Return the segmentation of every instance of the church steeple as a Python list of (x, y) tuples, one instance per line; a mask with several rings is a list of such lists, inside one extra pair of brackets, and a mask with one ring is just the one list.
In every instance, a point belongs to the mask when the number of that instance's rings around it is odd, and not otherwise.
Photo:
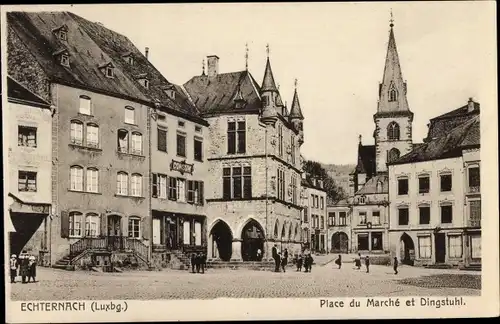
[(395, 39), (394, 32), (394, 21), (392, 17), (392, 11), (391, 14), (389, 39), (382, 82), (379, 86), (379, 100), (377, 112), (379, 113), (394, 112), (401, 112), (405, 111), (410, 112), (406, 95), (407, 90), (406, 83), (403, 78)]

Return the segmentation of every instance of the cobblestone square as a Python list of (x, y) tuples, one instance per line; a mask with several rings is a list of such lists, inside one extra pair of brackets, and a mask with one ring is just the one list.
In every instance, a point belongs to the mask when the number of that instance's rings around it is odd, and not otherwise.
[(421, 296), (452, 296), (471, 295), (479, 296), (481, 292), (481, 273), (453, 270), (440, 270), (401, 266), (399, 274), (395, 275), (390, 267), (373, 265), (368, 274), (364, 268), (360, 270), (353, 269), (352, 264), (345, 264), (340, 270), (330, 264), (313, 268), (313, 273), (297, 272), (291, 269), (285, 273), (275, 273), (268, 271), (237, 270), (223, 269), (209, 270), (204, 274), (193, 274), (186, 271), (167, 270), (154, 272), (134, 271), (121, 273), (71, 272), (40, 267), (36, 283), (22, 284), (18, 282), (11, 285), (11, 295), (13, 300), (84, 300), (97, 299), (103, 300), (122, 299), (129, 300), (176, 299), (247, 298), (313, 298), (324, 297)]

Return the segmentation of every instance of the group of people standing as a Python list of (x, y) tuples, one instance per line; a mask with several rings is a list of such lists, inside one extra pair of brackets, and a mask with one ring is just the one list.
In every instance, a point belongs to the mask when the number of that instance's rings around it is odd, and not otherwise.
[(22, 279), (22, 283), (29, 283), (33, 278), (33, 282), (36, 282), (36, 265), (37, 267), (36, 257), (27, 253), (24, 249), (18, 258), (15, 254), (12, 254), (9, 262), (10, 270), (11, 283), (15, 283), (18, 275), (18, 268), (19, 270), (19, 275)]
[(275, 244), (272, 249), (272, 256), (275, 262), (275, 272), (281, 272), (280, 268), (281, 269), (285, 272), (286, 272), (286, 267), (288, 263), (288, 259), (289, 255), (288, 250), (285, 248), (281, 253), (278, 249), (276, 244)]
[(298, 254), (297, 256), (296, 263), (297, 271), (300, 272), (302, 271), (302, 267), (304, 267), (306, 273), (307, 272), (312, 272), (313, 258), (311, 253), (310, 250), (306, 250), (303, 252)]
[(200, 273), (204, 274), (205, 271), (207, 258), (205, 253), (201, 252), (197, 253), (192, 253), (191, 256), (191, 263), (192, 273)]

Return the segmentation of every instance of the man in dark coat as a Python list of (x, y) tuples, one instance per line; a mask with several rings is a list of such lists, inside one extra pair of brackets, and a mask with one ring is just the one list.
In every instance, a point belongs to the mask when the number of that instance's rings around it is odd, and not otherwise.
[(203, 275), (205, 271), (206, 261), (206, 256), (204, 252), (201, 252), (200, 257), (199, 263), (200, 263), (201, 272)]
[(192, 273), (195, 273), (196, 261), (196, 255), (197, 254), (193, 253), (191, 255), (191, 263)]
[(394, 257), (394, 263), (393, 265), (394, 271), (397, 276), (398, 273), (398, 269), (397, 271), (398, 267), (398, 261), (397, 257)]
[(18, 263), (18, 262), (17, 258), (15, 254), (12, 254), (10, 261), (10, 271), (11, 283), (15, 283), (15, 279), (17, 275)]
[(370, 260), (369, 257), (370, 256), (366, 256), (365, 258), (366, 272), (369, 273)]
[(277, 245), (275, 244), (272, 249), (272, 256), (275, 262), (275, 272), (280, 272), (280, 257), (277, 250)]
[(201, 262), (202, 256), (201, 258), (201, 253), (197, 253), (195, 257), (196, 271), (196, 273), (200, 273), (201, 265), (202, 260)]
[(22, 283), (27, 283), (27, 281), (26, 280), (29, 275), (29, 256), (28, 256), (26, 251), (22, 251), (22, 252), (19, 257), (20, 267), (20, 275), (22, 279)]
[(282, 256), (281, 261), (281, 266), (283, 270), (283, 272), (286, 272), (286, 266), (288, 262), (288, 253), (287, 249), (285, 249)]
[(299, 253), (297, 259), (297, 271), (300, 272), (301, 272), (303, 263), (303, 258), (302, 253)]

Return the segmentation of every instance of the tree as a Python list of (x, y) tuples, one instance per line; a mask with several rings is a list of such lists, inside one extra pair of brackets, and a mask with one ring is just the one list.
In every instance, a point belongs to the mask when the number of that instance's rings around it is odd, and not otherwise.
[(323, 181), (323, 185), (325, 190), (327, 194), (327, 198), (335, 203), (345, 198), (346, 198), (346, 194), (342, 187), (338, 186), (333, 179), (329, 176), (327, 172), (318, 161), (306, 160), (303, 166), (304, 170), (309, 176), (314, 177), (318, 179)]

